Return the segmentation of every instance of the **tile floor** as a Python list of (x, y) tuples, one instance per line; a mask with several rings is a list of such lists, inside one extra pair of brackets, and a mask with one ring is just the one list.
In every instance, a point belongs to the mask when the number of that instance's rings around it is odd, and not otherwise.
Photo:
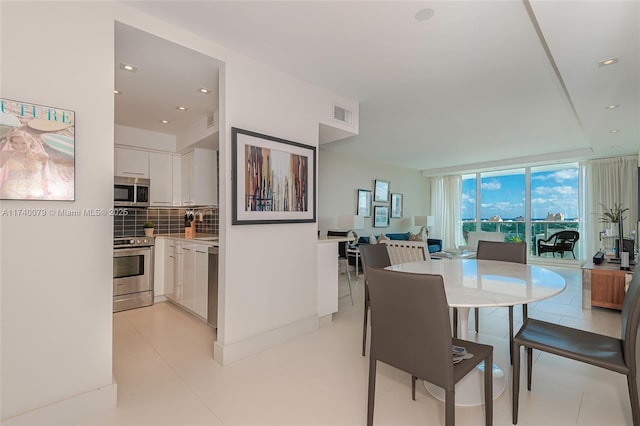
[[(114, 314), (114, 374), (118, 384), (118, 408), (77, 421), (79, 425), (366, 425), (368, 358), (361, 357), (361, 342), (363, 285), (361, 276), (354, 289), (355, 306), (351, 306), (348, 296), (341, 298), (339, 309), (332, 322), (311, 333), (223, 368), (212, 360), (213, 329), (167, 302), (144, 308)], [(631, 425), (631, 417), (625, 376), (579, 363), (536, 352), (532, 391), (528, 393), (523, 369), (520, 403), (519, 425), (604, 425)], [(411, 400), (409, 375), (379, 363), (378, 368), (375, 425), (444, 425), (444, 405), (418, 386), (416, 402)], [(620, 335), (619, 312), (602, 309), (581, 310), (580, 270), (552, 268), (567, 278), (567, 290), (552, 299), (529, 305), (530, 316), (616, 336)], [(470, 333), (471, 338), (495, 346), (494, 361), (508, 367), (507, 308), (481, 309), (480, 334)], [(507, 390), (494, 401), (494, 425), (511, 425), (510, 371), (507, 367)], [(456, 425), (483, 425), (485, 410), (481, 407), (456, 407)], [(341, 277), (341, 294), (348, 294), (345, 277)], [(516, 321), (521, 321), (521, 309), (515, 309)]]

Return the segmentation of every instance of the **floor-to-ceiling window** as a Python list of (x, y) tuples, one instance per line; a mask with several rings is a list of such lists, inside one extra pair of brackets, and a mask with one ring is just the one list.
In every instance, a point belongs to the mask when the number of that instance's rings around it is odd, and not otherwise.
[(567, 164), (530, 167), (463, 175), (462, 187), (463, 193), (462, 208), (463, 232), (465, 240), (468, 232), (476, 230), (505, 233), (505, 241), (527, 241), (532, 255), (536, 255), (537, 240), (548, 238), (556, 232), (567, 229), (578, 230), (578, 164)]

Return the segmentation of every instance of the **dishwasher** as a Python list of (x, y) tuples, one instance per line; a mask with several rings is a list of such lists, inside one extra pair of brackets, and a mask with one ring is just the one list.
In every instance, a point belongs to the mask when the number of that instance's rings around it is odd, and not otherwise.
[(213, 246), (208, 248), (208, 298), (207, 323), (217, 329), (218, 299), (218, 264), (219, 246)]

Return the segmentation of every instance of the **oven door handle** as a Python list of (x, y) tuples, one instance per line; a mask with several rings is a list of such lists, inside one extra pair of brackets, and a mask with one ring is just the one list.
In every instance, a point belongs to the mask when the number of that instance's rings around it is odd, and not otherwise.
[(140, 247), (136, 248), (122, 248), (114, 249), (113, 254), (114, 257), (121, 257), (139, 254), (143, 255), (148, 253), (151, 251), (151, 247), (143, 248), (138, 248)]

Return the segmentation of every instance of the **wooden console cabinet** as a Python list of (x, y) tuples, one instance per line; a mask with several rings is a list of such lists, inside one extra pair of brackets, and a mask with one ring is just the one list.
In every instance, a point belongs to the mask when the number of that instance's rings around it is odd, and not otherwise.
[(631, 278), (633, 271), (626, 271), (620, 270), (619, 264), (613, 264), (605, 262), (599, 265), (588, 263), (583, 266), (582, 276), (583, 280), (583, 309), (589, 309), (593, 306), (621, 310), (624, 302), (626, 284)]

